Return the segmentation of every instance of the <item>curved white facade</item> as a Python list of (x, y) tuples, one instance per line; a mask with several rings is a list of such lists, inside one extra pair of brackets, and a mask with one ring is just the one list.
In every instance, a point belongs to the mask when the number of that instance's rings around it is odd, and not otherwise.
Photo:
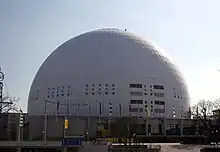
[[(28, 103), (28, 115), (44, 115), (45, 99), (55, 103), (48, 103), (48, 114), (54, 114), (59, 113), (60, 115), (69, 112), (70, 115), (87, 116), (109, 116), (109, 102), (112, 106), (112, 117), (123, 116), (134, 116), (138, 115), (143, 116), (150, 115), (150, 117), (160, 116), (173, 117), (180, 117), (181, 109), (187, 112), (189, 104), (189, 95), (183, 78), (178, 70), (154, 45), (128, 32), (116, 29), (102, 29), (83, 34), (71, 39), (56, 49), (44, 62), (38, 71), (35, 77), (30, 91)], [(147, 106), (149, 112), (145, 112)], [(57, 106), (56, 102), (61, 103)]]

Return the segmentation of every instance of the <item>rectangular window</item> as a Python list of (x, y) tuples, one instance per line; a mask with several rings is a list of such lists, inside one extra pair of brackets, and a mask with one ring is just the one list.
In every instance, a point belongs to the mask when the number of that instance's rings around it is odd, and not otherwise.
[(143, 112), (143, 108), (139, 108), (139, 112)]
[(165, 113), (165, 109), (154, 109), (155, 113)]
[(130, 84), (129, 87), (132, 88), (142, 88), (142, 84)]
[(143, 112), (143, 108), (131, 108), (130, 107), (129, 112)]
[(165, 101), (161, 101), (155, 100), (154, 103), (158, 105), (165, 105)]
[(130, 92), (130, 95), (135, 96), (143, 96), (143, 92)]
[(157, 97), (164, 97), (164, 93), (154, 93), (154, 96)]
[(153, 88), (156, 89), (164, 90), (164, 86), (160, 85), (153, 85)]
[(130, 104), (143, 104), (143, 100), (130, 100)]

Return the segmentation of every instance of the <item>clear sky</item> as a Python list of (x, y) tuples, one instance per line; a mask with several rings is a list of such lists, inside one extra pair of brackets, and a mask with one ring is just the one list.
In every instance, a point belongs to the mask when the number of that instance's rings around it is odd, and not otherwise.
[(71, 38), (81, 33), (99, 28), (108, 27), (127, 28), (129, 31), (152, 41), (167, 52), (183, 73), (189, 88), (192, 104), (201, 99), (214, 99), (220, 97), (220, 72), (217, 71), (220, 67), (220, 17), (219, 0), (118, 0), (24, 0), (0, 0), (0, 66), (6, 77), (4, 82), (9, 95), (18, 97), (20, 98), (19, 107), (26, 109), (29, 90), (33, 79), (39, 67), (50, 53), (61, 44)]

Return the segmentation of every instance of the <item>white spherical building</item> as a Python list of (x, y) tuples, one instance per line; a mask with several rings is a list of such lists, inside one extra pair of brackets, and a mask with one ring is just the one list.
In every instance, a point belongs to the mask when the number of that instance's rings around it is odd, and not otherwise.
[(176, 117), (180, 117), (182, 111), (187, 111), (189, 106), (189, 97), (186, 85), (179, 71), (163, 53), (155, 46), (149, 42), (142, 39), (126, 31), (115, 29), (103, 29), (85, 33), (71, 39), (60, 46), (46, 59), (38, 71), (35, 77), (29, 93), (28, 106), (28, 115), (43, 115), (45, 110), (45, 100), (51, 102), (46, 102), (48, 114), (54, 114), (59, 113), (59, 115), (67, 113), (71, 115), (86, 116), (97, 116), (108, 117), (110, 112), (112, 117), (129, 116), (140, 116), (161, 117), (165, 116), (169, 118)]

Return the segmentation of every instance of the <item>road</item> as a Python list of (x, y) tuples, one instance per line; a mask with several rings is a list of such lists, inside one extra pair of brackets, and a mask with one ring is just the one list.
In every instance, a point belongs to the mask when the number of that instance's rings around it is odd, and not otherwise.
[(161, 151), (162, 152), (200, 152), (200, 149), (204, 147), (203, 145), (160, 145), (162, 146)]

